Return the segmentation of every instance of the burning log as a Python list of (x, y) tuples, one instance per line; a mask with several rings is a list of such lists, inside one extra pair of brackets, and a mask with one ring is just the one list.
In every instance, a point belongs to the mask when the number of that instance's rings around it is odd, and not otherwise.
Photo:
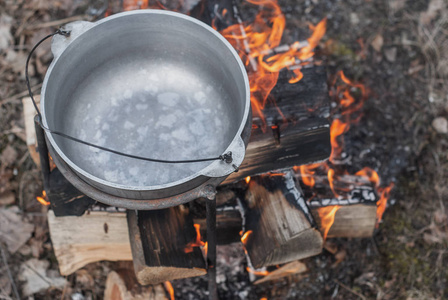
[[(356, 204), (358, 205), (351, 205), (339, 206), (334, 215), (332, 224), (325, 224), (322, 219), (322, 215), (319, 211), (320, 208), (315, 207), (311, 208), (311, 212), (323, 235), (327, 229), (327, 233), (326, 237), (331, 238), (339, 237), (352, 238), (362, 238), (371, 237), (375, 228), (376, 220), (376, 205)], [(333, 205), (328, 207), (334, 207)]]
[[(320, 194), (312, 196), (309, 206), (316, 222), (324, 237), (349, 237), (354, 238), (371, 237), (375, 228), (377, 220), (377, 205), (379, 198), (373, 185), (375, 182), (371, 182), (366, 178), (353, 175), (342, 175), (332, 183), (328, 185), (328, 178), (323, 176), (314, 176), (314, 189), (320, 190)], [(308, 187), (304, 183), (304, 188), (305, 194), (311, 194)], [(335, 195), (338, 195), (337, 199)]]
[(246, 233), (243, 237), (242, 241), (252, 264), (256, 268), (289, 262), (319, 254), (322, 250), (323, 240), (321, 235), (317, 229), (313, 227), (313, 221), (301, 193), (300, 189), (293, 180), (292, 174), (288, 173), (275, 176), (263, 176), (259, 180), (250, 182), (248, 191), (246, 195), (246, 200), (243, 204), (244, 213), (244, 229)]
[(206, 275), (205, 262), (202, 253), (199, 247), (191, 247), (191, 242), (196, 240), (195, 229), (193, 225), (193, 221), (187, 210), (180, 206), (162, 210), (152, 211), (127, 211), (127, 216), (130, 240), (135, 273), (139, 283), (143, 285), (152, 284), (156, 284), (176, 279)]

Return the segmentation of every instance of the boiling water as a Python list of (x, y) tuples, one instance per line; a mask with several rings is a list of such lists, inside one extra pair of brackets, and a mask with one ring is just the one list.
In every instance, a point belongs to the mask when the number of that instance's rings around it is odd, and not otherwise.
[[(67, 108), (73, 120), (66, 123), (65, 132), (82, 140), (129, 154), (164, 160), (186, 160), (216, 157), (222, 154), (229, 144), (229, 129), (239, 125), (230, 123), (230, 109), (224, 104), (229, 101), (219, 82), (200, 79), (180, 65), (150, 63), (137, 65), (122, 59), (119, 64), (107, 65), (108, 76), (104, 76), (104, 68), (97, 68), (77, 87)], [(109, 182), (136, 187), (160, 185), (183, 179), (196, 173), (212, 162), (170, 164), (149, 162), (122, 156), (70, 141), (65, 141), (64, 151), (73, 162), (92, 175)]]

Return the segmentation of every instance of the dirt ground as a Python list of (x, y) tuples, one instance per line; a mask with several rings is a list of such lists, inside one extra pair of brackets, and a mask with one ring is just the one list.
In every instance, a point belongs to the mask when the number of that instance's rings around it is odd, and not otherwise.
[[(339, 257), (325, 250), (322, 254), (303, 261), (309, 269), (308, 273), (288, 277), (265, 285), (251, 286), (245, 268), (229, 270), (232, 284), (220, 284), (220, 294), (223, 299), (363, 299), (444, 299), (448, 297), (448, 270), (445, 266), (448, 262), (448, 221), (446, 208), (448, 197), (446, 182), (448, 178), (448, 3), (444, 0), (306, 0), (300, 1), (278, 0), (287, 20), (284, 43), (292, 43), (309, 23), (316, 24), (324, 17), (328, 17), (327, 32), (320, 45), (319, 56), (327, 64), (329, 79), (342, 69), (350, 79), (365, 83), (371, 94), (363, 107), (363, 119), (346, 134), (348, 154), (352, 157), (350, 166), (357, 170), (367, 165), (378, 171), (384, 183), (395, 182), (395, 186), (382, 222), (371, 239), (329, 239), (329, 243), (338, 248)], [(21, 99), (26, 93), (24, 72), (26, 56), (35, 43), (63, 23), (48, 23), (74, 16), (86, 19), (85, 12), (90, 3), (80, 0), (1, 0), (0, 5), (0, 211), (11, 210), (17, 205), (26, 222), (35, 225), (25, 234), (28, 242), (14, 252), (6, 245), (1, 245), (0, 282), (0, 299), (16, 299), (15, 288), (25, 299), (27, 265), (34, 264), (33, 269), (43, 269), (51, 283), (51, 288), (33, 295), (29, 299), (101, 299), (107, 274), (114, 264), (104, 262), (91, 265), (64, 279), (57, 274), (57, 264), (52, 249), (45, 217), (47, 208), (40, 205), (35, 199), (43, 191), (40, 175), (27, 150)], [(31, 85), (37, 94), (51, 56), (48, 43), (38, 50), (31, 64)], [(199, 287), (206, 287), (204, 278), (192, 281), (174, 281), (176, 299), (196, 299), (206, 294), (200, 293), (185, 296)]]

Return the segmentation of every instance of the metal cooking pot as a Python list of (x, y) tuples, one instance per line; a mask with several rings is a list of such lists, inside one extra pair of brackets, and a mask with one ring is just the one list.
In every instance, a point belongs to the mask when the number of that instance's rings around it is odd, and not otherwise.
[(118, 197), (133, 199), (157, 199), (175, 196), (210, 184), (216, 186), (242, 163), (251, 128), (250, 107), (250, 91), (246, 71), (235, 50), (221, 35), (200, 21), (178, 13), (158, 10), (139, 10), (117, 14), (94, 23), (86, 22), (76, 22), (66, 25), (64, 29), (70, 31), (70, 37), (57, 35), (53, 37), (52, 48), (54, 59), (48, 70), (42, 87), (41, 106), (43, 125), (90, 143), (133, 155), (165, 160), (188, 160), (216, 157), (231, 151), (233, 159), (232, 163), (219, 160), (191, 163), (158, 163), (131, 158), (98, 149), (46, 132), (52, 154), (87, 184), (102, 192)]

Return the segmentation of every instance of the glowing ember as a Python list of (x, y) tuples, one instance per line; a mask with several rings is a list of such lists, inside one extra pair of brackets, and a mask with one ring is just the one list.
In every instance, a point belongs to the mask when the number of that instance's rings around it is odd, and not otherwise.
[(247, 230), (249, 231), (245, 232), (241, 238), (241, 243), (242, 241), (243, 245), (246, 245), (247, 243), (248, 237), (254, 232), (251, 230)]
[(47, 201), (47, 196), (45, 190), (42, 191), (42, 196), (40, 196), (36, 197), (37, 201), (41, 204), (45, 206), (51, 205), (49, 204), (51, 203)]
[(262, 271), (257, 271), (249, 267), (246, 267), (246, 269), (248, 272), (258, 276), (265, 276), (269, 274), (270, 272), (266, 270)]
[(207, 245), (201, 239), (200, 228), (200, 224), (194, 224), (194, 225), (196, 232), (196, 240), (193, 242), (188, 243), (184, 250), (185, 253), (190, 253), (192, 252), (194, 247), (199, 247)]
[(318, 213), (320, 218), (321, 224), (321, 230), (324, 230), (323, 237), (325, 241), (326, 239), (329, 231), (334, 222), (336, 212), (339, 210), (340, 206), (328, 206), (326, 207), (322, 207), (318, 209)]
[(174, 300), (175, 299), (174, 290), (172, 285), (169, 281), (165, 281), (164, 284), (165, 288), (168, 292), (170, 296), (170, 300)]

